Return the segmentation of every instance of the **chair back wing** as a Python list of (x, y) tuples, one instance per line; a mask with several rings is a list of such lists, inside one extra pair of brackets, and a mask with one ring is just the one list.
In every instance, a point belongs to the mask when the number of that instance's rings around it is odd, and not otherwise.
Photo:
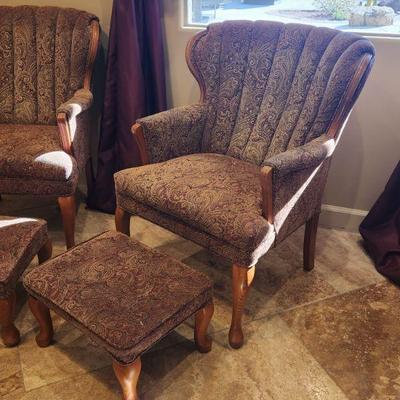
[(84, 87), (85, 80), (90, 82), (91, 63), (89, 50), (92, 36), (92, 21), (98, 20), (95, 16), (79, 10), (53, 7), (18, 6), (20, 7), (0, 7), (0, 123), (45, 124), (56, 124), (56, 108), (71, 97), (76, 90)]
[[(189, 42), (186, 55), (189, 67), (200, 85), (203, 100), (210, 106), (203, 136), (202, 151), (222, 153), (260, 165), (271, 156), (304, 144), (328, 131), (340, 108), (349, 113), (365, 81), (369, 68), (364, 69), (365, 74), (357, 76), (360, 65), (366, 56), (371, 66), (374, 58), (374, 48), (370, 41), (360, 36), (331, 29), (297, 24), (287, 24), (265, 21), (228, 21), (209, 25), (205, 31), (199, 33)], [(352, 96), (348, 96), (348, 87), (355, 83), (359, 86)]]

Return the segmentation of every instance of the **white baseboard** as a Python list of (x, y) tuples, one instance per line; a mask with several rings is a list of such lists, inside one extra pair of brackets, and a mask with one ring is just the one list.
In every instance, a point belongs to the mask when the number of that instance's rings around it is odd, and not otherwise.
[(320, 219), (320, 225), (331, 228), (342, 229), (350, 231), (358, 231), (359, 226), (363, 219), (368, 214), (368, 210), (355, 209), (326, 204), (323, 204)]

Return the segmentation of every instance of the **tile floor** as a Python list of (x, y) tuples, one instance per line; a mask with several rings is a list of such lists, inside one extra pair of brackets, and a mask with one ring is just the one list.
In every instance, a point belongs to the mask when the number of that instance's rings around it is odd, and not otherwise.
[[(188, 400), (212, 399), (297, 400), (395, 400), (400, 399), (400, 291), (377, 274), (360, 245), (360, 237), (356, 234), (320, 228), (317, 246), (316, 269), (309, 273), (303, 272), (301, 264), (302, 231), (298, 231), (279, 247), (270, 252), (258, 263), (255, 282), (246, 306), (245, 324), (246, 344), (241, 350), (230, 350), (227, 339), (230, 319), (230, 270), (227, 262), (212, 257), (202, 248), (139, 218), (132, 218), (132, 232), (137, 239), (177, 258), (189, 265), (208, 274), (215, 282), (215, 312), (210, 332), (214, 340), (212, 353), (204, 355), (197, 353), (192, 341), (193, 320), (187, 321), (144, 356), (140, 387), (141, 399)], [(26, 305), (24, 291), (20, 287), (17, 324), (22, 334), (22, 342), (18, 348), (6, 349), (0, 343), (0, 397), (5, 400), (74, 399), (120, 399), (119, 387), (114, 377), (108, 355), (91, 343), (67, 322), (55, 317), (56, 343), (47, 349), (39, 349), (34, 342), (36, 325)], [(0, 204), (0, 214), (41, 217), (47, 219), (54, 244), (54, 254), (61, 253), (65, 247), (59, 213), (54, 201), (19, 197), (4, 196)], [(113, 216), (87, 210), (81, 203), (77, 221), (77, 242), (114, 227)]]

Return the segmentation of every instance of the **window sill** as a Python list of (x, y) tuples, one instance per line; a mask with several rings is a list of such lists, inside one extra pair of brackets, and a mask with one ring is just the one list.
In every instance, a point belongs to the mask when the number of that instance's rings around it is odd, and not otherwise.
[[(361, 31), (354, 30), (342, 30), (342, 32), (347, 32), (357, 34), (369, 39), (373, 42), (378, 41), (400, 41), (400, 34), (380, 33), (375, 33), (369, 32), (369, 33)], [(207, 25), (203, 24), (185, 24), (180, 26), (180, 30), (184, 32), (191, 32), (196, 33), (201, 31), (207, 28)]]

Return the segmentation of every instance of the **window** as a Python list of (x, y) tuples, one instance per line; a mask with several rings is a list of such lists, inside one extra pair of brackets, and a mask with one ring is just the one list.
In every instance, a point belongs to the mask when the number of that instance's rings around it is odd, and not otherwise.
[(219, 21), (240, 19), (257, 20), (263, 19), (291, 23), (303, 23), (357, 32), (368, 35), (400, 35), (400, 0), (186, 0), (186, 26), (200, 26)]

